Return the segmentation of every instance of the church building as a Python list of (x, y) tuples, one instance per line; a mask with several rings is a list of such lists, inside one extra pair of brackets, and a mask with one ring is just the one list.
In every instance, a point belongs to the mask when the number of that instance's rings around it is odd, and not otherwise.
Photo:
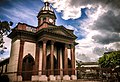
[[(77, 44), (75, 41), (77, 37), (73, 34), (73, 30), (68, 29), (63, 26), (56, 26), (55, 23), (57, 18), (52, 8), (51, 7), (49, 2), (45, 2), (43, 7), (41, 9), (37, 16), (38, 20), (38, 26), (36, 27), (23, 23), (18, 23), (18, 24), (12, 31), (8, 36), (12, 41), (11, 42), (11, 50), (10, 57), (11, 58), (7, 59), (6, 69), (6, 73), (11, 81), (39, 81), (58, 80), (74, 80), (76, 79), (75, 62), (75, 45)], [(3, 66), (2, 69), (5, 69), (5, 66)], [(5, 64), (0, 64), (3, 65)], [(9, 59), (9, 63), (8, 61)]]

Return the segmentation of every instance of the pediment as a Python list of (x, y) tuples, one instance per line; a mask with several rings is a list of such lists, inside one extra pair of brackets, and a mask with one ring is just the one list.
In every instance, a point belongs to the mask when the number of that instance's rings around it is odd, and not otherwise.
[(49, 32), (59, 35), (62, 35), (67, 37), (76, 38), (76, 36), (72, 33), (74, 32), (72, 32), (67, 29), (62, 27), (57, 27), (59, 28), (50, 29)]
[(67, 37), (65, 38), (69, 37), (68, 38), (76, 39), (77, 37), (73, 34), (73, 30), (66, 29), (65, 27), (61, 26), (50, 26), (47, 28), (43, 28), (36, 33), (40, 33), (45, 32), (45, 34), (50, 34), (51, 36), (51, 33), (53, 37), (54, 35), (59, 37), (60, 36)]
[(52, 33), (58, 34), (66, 36), (70, 35), (62, 30), (53, 30)]

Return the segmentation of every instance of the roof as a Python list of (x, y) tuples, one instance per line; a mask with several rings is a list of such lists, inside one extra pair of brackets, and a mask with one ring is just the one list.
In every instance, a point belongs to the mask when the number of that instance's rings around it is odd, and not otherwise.
[(10, 38), (11, 38), (17, 35), (18, 34), (24, 33), (32, 36), (34, 36), (38, 37), (35, 35), (39, 35), (40, 33), (40, 36), (42, 32), (45, 32), (45, 34), (48, 33), (60, 36), (68, 38), (75, 39), (77, 38), (73, 33), (74, 30), (70, 30), (64, 27), (65, 26), (60, 26), (52, 25), (48, 23), (45, 22), (46, 25), (47, 23), (48, 27), (47, 28), (43, 28), (39, 29), (39, 27), (35, 27), (24, 23), (18, 23), (18, 24), (13, 30), (12, 28), (12, 32), (7, 36)]
[(47, 28), (43, 28), (36, 33), (38, 33), (42, 31), (43, 31), (55, 34), (59, 35), (63, 35), (63, 36), (72, 38), (76, 39), (77, 37), (73, 34), (73, 30), (66, 29), (64, 26), (50, 26)]
[(98, 65), (98, 63), (96, 62), (81, 62), (81, 65)]

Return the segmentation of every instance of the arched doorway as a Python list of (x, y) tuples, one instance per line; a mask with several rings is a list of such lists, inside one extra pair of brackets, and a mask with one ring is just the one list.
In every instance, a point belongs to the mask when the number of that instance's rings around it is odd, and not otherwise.
[[(47, 62), (46, 69), (47, 70), (46, 75), (49, 76), (51, 72), (52, 71), (48, 71), (51, 69), (51, 60), (50, 55), (51, 55), (50, 53), (47, 57), (47, 58), (46, 62), (47, 60), (46, 64)], [(57, 69), (57, 60), (54, 55), (54, 69), (53, 69), (54, 71), (54, 75), (58, 74), (56, 73), (58, 72), (54, 70), (55, 69)]]
[(22, 69), (22, 75), (23, 81), (30, 81), (32, 76), (33, 66), (35, 62), (34, 63), (34, 58), (29, 54), (23, 58)]

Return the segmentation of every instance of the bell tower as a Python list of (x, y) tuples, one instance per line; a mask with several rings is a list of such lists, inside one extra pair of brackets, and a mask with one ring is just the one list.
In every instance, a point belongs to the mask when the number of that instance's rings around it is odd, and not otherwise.
[(37, 19), (38, 17), (38, 26), (39, 26), (44, 23), (45, 23), (45, 22), (50, 24), (55, 25), (55, 22), (56, 18), (55, 14), (53, 10), (50, 6), (50, 3), (49, 2), (45, 2), (44, 4), (44, 8), (43, 6), (42, 8), (38, 14)]

